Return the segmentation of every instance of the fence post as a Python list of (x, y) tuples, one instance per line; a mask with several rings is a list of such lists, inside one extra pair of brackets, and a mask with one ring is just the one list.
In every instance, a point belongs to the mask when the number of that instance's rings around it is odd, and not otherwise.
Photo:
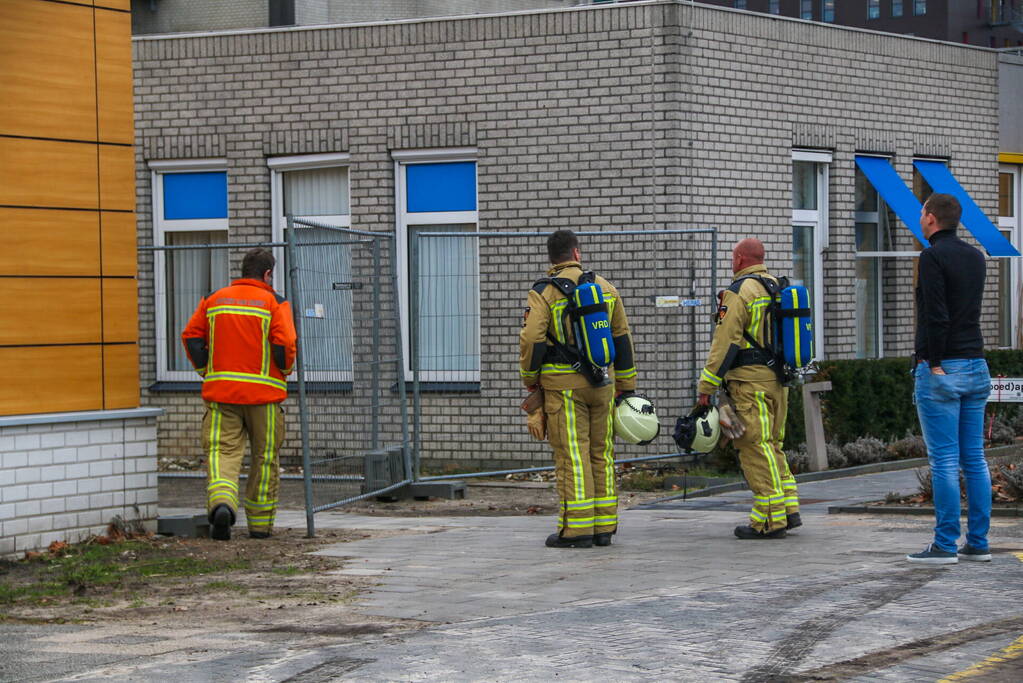
[[(380, 286), (373, 286), (373, 308), (372, 343), (374, 351), (371, 370), (371, 381), (373, 400), (372, 408), (371, 443), (371, 449), (376, 451), (379, 447), (379, 416), (381, 400), (380, 385), (380, 290)], [(372, 242), (372, 266), (375, 279), (383, 278), (380, 269), (380, 256), (379, 241), (375, 239)]]
[(412, 457), (409, 440), (409, 429), (407, 395), (405, 377), (404, 354), (403, 350), (405, 335), (402, 325), (400, 300), (401, 296), (398, 273), (398, 262), (396, 236), (392, 233), (390, 237), (389, 259), (393, 292), (393, 302), (395, 345), (396, 381), (400, 406), (402, 439), (402, 450), (404, 474), (403, 478), (407, 480), (412, 479)]
[(828, 469), (827, 453), (821, 412), (820, 393), (831, 390), (833, 384), (829, 381), (807, 383), (802, 385), (802, 392), (807, 451), (810, 471), (824, 471)]
[[(415, 231), (410, 231), (410, 293), (409, 318), (411, 342), (410, 347), (410, 365), (413, 377), (413, 480), (418, 480), (420, 475), (421, 421), (420, 368), (420, 313), (419, 306), (420, 290), (419, 233)], [(403, 371), (399, 381), (404, 382)]]
[(299, 413), (302, 449), (303, 474), (307, 529), (307, 538), (315, 537), (312, 486), (311, 459), (309, 445), (309, 427), (304, 368), (304, 338), (302, 328), (303, 311), (297, 275), (298, 269), (296, 258), (295, 230), (293, 218), (289, 213), (287, 217), (287, 238), (286, 257), (289, 273), (289, 286), (297, 337), (297, 348), (296, 369), (299, 393)]

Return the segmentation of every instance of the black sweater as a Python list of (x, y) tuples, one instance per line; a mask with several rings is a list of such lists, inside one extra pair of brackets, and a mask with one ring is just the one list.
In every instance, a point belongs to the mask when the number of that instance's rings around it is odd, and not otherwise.
[(939, 366), (943, 359), (970, 358), (983, 357), (983, 339), (979, 322), (983, 292), (986, 266), (982, 253), (957, 237), (953, 231), (943, 230), (935, 233), (929, 238), (930, 246), (922, 251), (919, 260), (919, 276), (915, 294), (917, 323), (915, 342), (916, 361), (926, 360), (931, 367)]

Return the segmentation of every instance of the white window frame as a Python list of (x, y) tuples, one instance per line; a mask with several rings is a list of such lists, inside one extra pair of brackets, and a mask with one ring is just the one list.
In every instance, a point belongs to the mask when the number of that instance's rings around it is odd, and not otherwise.
[[(272, 241), (277, 243), (286, 242), (287, 217), (284, 212), (284, 199), (283, 188), (284, 174), (291, 171), (300, 171), (327, 168), (345, 168), (349, 170), (347, 187), (349, 215), (293, 216), (297, 219), (303, 219), (344, 228), (351, 228), (351, 184), (350, 155), (346, 153), (322, 153), (317, 154), (271, 157), (266, 160), (271, 176)], [(352, 382), (354, 378), (354, 358), (353, 371), (311, 371), (306, 373), (307, 380), (312, 382), (329, 381)], [(273, 286), (279, 292), (284, 292), (286, 296), (290, 285), (282, 268), (275, 268), (273, 276)], [(277, 263), (284, 264), (284, 247), (274, 247), (273, 252)], [(304, 315), (304, 311), (296, 310), (294, 315)], [(295, 229), (300, 229), (304, 226), (298, 225)]]
[(824, 254), (829, 246), (829, 169), (833, 158), (831, 153), (822, 151), (794, 149), (792, 153), (792, 161), (814, 162), (816, 170), (817, 210), (792, 210), (792, 226), (812, 227), (814, 232), (813, 244), (814, 258), (813, 287), (814, 299), (811, 303), (815, 314), (814, 319), (815, 327), (814, 334), (815, 358), (822, 361), (825, 357), (824, 330)]
[[(229, 219), (186, 219), (170, 220), (164, 219), (163, 176), (170, 173), (207, 172), (227, 172), (227, 160), (223, 158), (210, 159), (174, 159), (148, 161), (151, 174), (153, 230), (154, 247), (166, 246), (166, 232), (176, 232), (229, 231)], [(157, 381), (195, 381), (200, 380), (194, 370), (175, 371), (169, 369), (169, 361), (166, 344), (168, 340), (166, 298), (167, 294), (166, 271), (166, 251), (157, 249), (154, 256), (154, 306), (156, 337)], [(182, 331), (178, 330), (171, 333), (176, 337)]]
[[(1007, 173), (1012, 176), (1010, 191), (1012, 193), (1014, 216), (1005, 217), (998, 215), (998, 227), (1003, 234), (1007, 232), (1009, 241), (1019, 250), (1023, 245), (1023, 208), (1020, 203), (1023, 198), (1023, 165), (1015, 164), (999, 164), (999, 174)], [(1018, 313), (1020, 309), (1020, 286), (1023, 279), (1023, 265), (1020, 258), (1009, 258), (1011, 276), (1010, 291), (1010, 316), (1012, 323), (1010, 348), (1019, 348), (1020, 321)]]
[[(396, 150), (391, 153), (394, 166), (396, 211), (396, 255), (399, 260), (398, 281), (401, 319), (404, 332), (402, 338), (406, 382), (413, 379), (411, 364), (411, 326), (409, 292), (409, 272), (407, 267), (409, 252), (408, 228), (415, 225), (474, 224), (479, 232), (478, 189), (478, 152), (476, 148), (437, 148), (414, 150)], [(407, 209), (406, 168), (410, 165), (429, 163), (451, 163), (456, 162), (472, 162), (477, 164), (477, 211), (427, 212), (408, 213)], [(480, 370), (469, 371), (419, 371), (419, 382), (480, 382)], [(480, 349), (480, 330), (477, 326), (477, 345)], [(479, 244), (477, 240), (477, 261)]]
[[(877, 259), (878, 267), (878, 276), (875, 307), (877, 311), (876, 322), (877, 354), (876, 358), (884, 358), (884, 321), (883, 312), (884, 290), (883, 263), (879, 258), (903, 255), (907, 252), (873, 251), (854, 251), (854, 258), (872, 258)], [(871, 212), (854, 211), (854, 230), (856, 223), (873, 223), (877, 231), (876, 242), (879, 246), (884, 243), (884, 226), (882, 226), (882, 215), (888, 214), (886, 210), (882, 210), (886, 205), (879, 191), (871, 183), (871, 187), (877, 198), (877, 211)], [(876, 155), (890, 163), (892, 157)], [(858, 156), (875, 156), (875, 155), (862, 155)], [(864, 358), (873, 358), (868, 355)], [(857, 167), (857, 171), (862, 172)]]

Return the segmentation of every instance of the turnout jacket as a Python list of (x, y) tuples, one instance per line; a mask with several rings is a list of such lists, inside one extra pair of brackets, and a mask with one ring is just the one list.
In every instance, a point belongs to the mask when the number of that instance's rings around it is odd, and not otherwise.
[(744, 330), (763, 347), (769, 338), (766, 334), (765, 313), (772, 299), (763, 285), (754, 278), (745, 279), (737, 287), (735, 282), (746, 275), (756, 275), (776, 281), (763, 264), (756, 264), (737, 272), (733, 278), (733, 285), (719, 293), (719, 305), (716, 316), (716, 327), (711, 347), (698, 384), (698, 394), (713, 394), (724, 380), (751, 381), (778, 381), (774, 370), (765, 365), (747, 365), (731, 368), (739, 351), (754, 348), (743, 335)]
[(204, 378), (202, 396), (207, 401), (250, 405), (282, 402), (287, 396), (286, 376), (292, 371), (296, 355), (296, 334), (290, 304), (261, 280), (244, 278), (233, 281), (231, 285), (214, 292), (201, 301), (182, 334), (182, 340), (189, 358), (198, 373)]
[[(520, 332), (520, 376), (525, 386), (530, 387), (539, 383), (544, 389), (559, 390), (577, 389), (592, 386), (587, 379), (556, 356), (556, 349), (547, 336), (549, 332), (565, 345), (574, 346), (574, 336), (569, 319), (564, 315), (568, 300), (553, 284), (541, 283), (529, 290), (524, 322)], [(636, 390), (636, 374), (632, 341), (624, 305), (616, 288), (598, 274), (594, 280), (602, 288), (610, 319), (615, 350), (615, 360), (608, 376), (613, 380), (616, 391)], [(577, 282), (583, 272), (580, 262), (569, 261), (552, 266), (547, 273), (548, 277), (558, 277)]]

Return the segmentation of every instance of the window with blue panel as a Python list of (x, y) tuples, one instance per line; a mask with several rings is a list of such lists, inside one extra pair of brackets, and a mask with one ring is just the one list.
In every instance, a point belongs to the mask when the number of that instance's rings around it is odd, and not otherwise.
[(476, 162), (471, 162), (411, 164), (406, 166), (406, 209), (408, 213), (431, 212), (475, 211), (477, 207), (476, 188)]
[(227, 186), (227, 175), (224, 171), (190, 173), (163, 173), (163, 211), (165, 220), (219, 219), (228, 217)]

